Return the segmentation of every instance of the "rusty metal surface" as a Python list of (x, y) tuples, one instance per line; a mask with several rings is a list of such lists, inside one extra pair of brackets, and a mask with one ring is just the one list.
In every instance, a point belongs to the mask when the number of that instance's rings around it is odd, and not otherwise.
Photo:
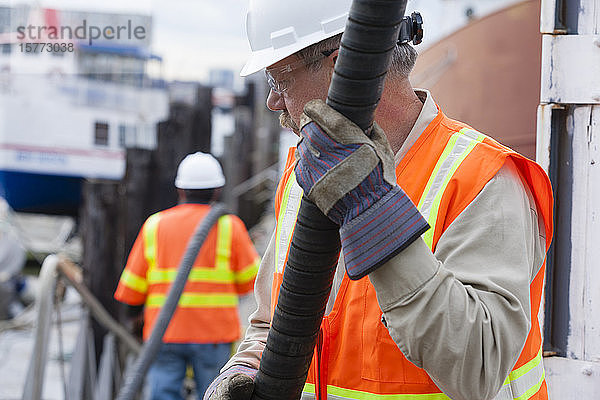
[(540, 97), (541, 46), (540, 21), (540, 0), (528, 0), (475, 21), (433, 45), (421, 53), (411, 77), (411, 81), (414, 87), (429, 89), (442, 109), (449, 117), (463, 121), (530, 158), (535, 159), (536, 121), (536, 111)]

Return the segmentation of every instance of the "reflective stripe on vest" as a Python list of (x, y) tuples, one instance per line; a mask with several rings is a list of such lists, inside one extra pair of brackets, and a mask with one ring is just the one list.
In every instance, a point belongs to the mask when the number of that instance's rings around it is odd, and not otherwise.
[[(180, 298), (178, 305), (178, 307), (186, 308), (211, 307), (209, 308), (222, 307), (228, 307), (226, 308), (237, 306), (238, 302), (238, 297), (236, 294), (228, 293), (211, 293), (207, 294), (191, 293), (183, 293)], [(164, 305), (167, 296), (163, 294), (152, 294), (148, 296), (146, 303), (146, 307), (161, 307)]]
[[(218, 219), (217, 228), (217, 235), (215, 253), (215, 267), (194, 266), (188, 277), (188, 282), (202, 282), (222, 284), (229, 284), (235, 282), (235, 273), (230, 269), (232, 226), (232, 221), (230, 215), (224, 215)], [(157, 229), (160, 218), (160, 212), (151, 216), (146, 223), (144, 230), (144, 252), (148, 265), (146, 280), (148, 285), (163, 284), (169, 284), (173, 282), (178, 272), (178, 268), (157, 268)], [(183, 292), (178, 304), (182, 308), (205, 307), (235, 307), (238, 303), (238, 297), (236, 293), (219, 293)], [(163, 306), (167, 295), (153, 293), (148, 295), (145, 305), (150, 308)]]
[(536, 357), (520, 367), (510, 372), (500, 391), (494, 400), (527, 400), (539, 390), (545, 378), (545, 373), (542, 356), (542, 349), (541, 347)]
[(158, 225), (160, 218), (160, 213), (155, 213), (149, 217), (144, 226), (144, 254), (148, 266), (148, 270), (153, 270), (156, 266), (156, 255), (157, 251), (156, 247), (157, 241), (157, 231)]
[(239, 284), (244, 284), (249, 282), (254, 279), (257, 273), (260, 261), (257, 257), (256, 261), (255, 261), (241, 270), (234, 273), (235, 282)]
[(449, 141), (437, 162), (435, 167), (428, 181), (417, 207), (429, 224), (430, 228), (422, 237), (428, 246), (432, 248), (439, 206), (444, 192), (452, 176), (464, 160), (475, 147), (477, 144), (482, 142), (485, 136), (473, 130), (464, 128), (452, 135)]
[[(327, 400), (450, 400), (450, 398), (442, 393), (420, 394), (376, 394), (338, 387), (330, 385), (327, 385)], [(315, 385), (306, 383), (302, 393), (301, 400), (311, 400), (315, 399)]]
[(286, 183), (277, 221), (275, 242), (276, 268), (276, 272), (283, 272), (288, 250), (296, 220), (300, 202), (303, 194), (302, 188), (296, 182), (295, 173), (292, 173)]
[(148, 286), (146, 279), (140, 277), (130, 272), (129, 270), (125, 269), (122, 274), (120, 278), (120, 282), (121, 282), (127, 287), (140, 293), (144, 294), (147, 292)]
[[(234, 273), (231, 271), (220, 271), (215, 268), (205, 267), (193, 267), (188, 277), (188, 282), (201, 282), (224, 283), (231, 283), (234, 279)], [(163, 268), (161, 269), (148, 271), (147, 279), (150, 284), (169, 283), (173, 282), (177, 274), (178, 270), (177, 268)]]
[(227, 215), (218, 218), (218, 231), (216, 247), (215, 270), (218, 271), (230, 271), (231, 246), (232, 228), (232, 224), (231, 217)]

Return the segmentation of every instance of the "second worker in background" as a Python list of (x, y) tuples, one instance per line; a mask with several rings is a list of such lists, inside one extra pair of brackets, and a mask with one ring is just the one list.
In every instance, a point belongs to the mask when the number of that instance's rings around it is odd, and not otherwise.
[[(209, 384), (229, 358), (232, 344), (240, 335), (240, 325), (237, 308), (238, 296), (252, 291), (258, 267), (259, 258), (242, 221), (236, 215), (224, 215), (212, 228), (199, 252), (178, 305), (163, 338), (163, 344), (148, 374), (152, 400), (169, 400), (182, 399), (182, 386), (188, 364), (192, 366), (199, 399)], [(150, 216), (144, 224), (133, 246), (115, 294), (117, 300), (130, 305), (144, 305), (144, 320), (143, 339), (148, 340), (159, 312), (165, 301), (188, 243), (196, 228), (210, 210), (212, 201), (216, 200), (225, 181), (222, 170), (217, 160), (209, 154), (197, 152), (189, 155), (180, 163), (175, 182), (179, 199), (178, 205)]]

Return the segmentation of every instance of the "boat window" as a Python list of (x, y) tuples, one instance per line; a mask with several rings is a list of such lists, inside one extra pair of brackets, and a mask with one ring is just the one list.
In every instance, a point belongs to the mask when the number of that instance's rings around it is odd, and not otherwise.
[(138, 143), (137, 132), (137, 126), (125, 124), (124, 123), (119, 125), (118, 130), (118, 143), (121, 148), (127, 148), (136, 147)]
[(108, 123), (100, 122), (96, 122), (95, 125), (95, 145), (109, 146), (108, 145), (108, 135), (109, 127)]
[(126, 140), (126, 126), (121, 124), (120, 126), (119, 124), (119, 145), (121, 148), (125, 148)]

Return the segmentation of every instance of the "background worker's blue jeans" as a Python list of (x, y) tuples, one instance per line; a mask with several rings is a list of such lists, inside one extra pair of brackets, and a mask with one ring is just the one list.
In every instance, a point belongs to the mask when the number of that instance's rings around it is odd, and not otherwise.
[(193, 368), (197, 395), (198, 399), (202, 399), (204, 392), (211, 382), (219, 373), (220, 368), (228, 361), (231, 353), (231, 343), (208, 344), (180, 343), (163, 343), (155, 360), (149, 370), (148, 376), (151, 400), (182, 400), (182, 385), (186, 372), (186, 368), (189, 363)]

